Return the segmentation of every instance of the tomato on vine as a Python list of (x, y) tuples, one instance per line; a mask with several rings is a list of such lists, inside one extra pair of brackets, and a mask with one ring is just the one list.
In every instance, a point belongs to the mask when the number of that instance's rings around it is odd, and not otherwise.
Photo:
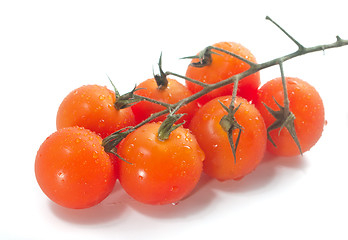
[[(186, 98), (192, 95), (191, 91), (188, 90), (187, 87), (182, 84), (176, 80), (171, 78), (166, 78), (165, 81), (166, 81), (165, 85), (159, 85), (155, 78), (151, 78), (142, 82), (138, 85), (135, 93), (138, 95), (169, 104), (174, 104), (185, 98)], [(131, 106), (131, 108), (135, 115), (136, 123), (140, 123), (149, 117), (153, 114), (161, 111), (166, 109), (166, 107), (152, 102), (146, 101), (141, 101)], [(180, 119), (178, 123), (185, 121), (184, 126), (188, 126), (189, 122), (190, 122), (193, 115), (197, 109), (197, 105), (196, 102), (191, 102), (181, 107), (177, 113), (185, 113), (185, 115)], [(164, 121), (167, 115), (163, 115), (153, 120), (154, 121)]]
[(133, 112), (130, 108), (118, 109), (115, 108), (114, 104), (116, 100), (115, 92), (114, 92), (103, 86), (95, 85), (85, 85), (69, 93), (64, 99), (60, 105), (57, 113), (56, 124), (58, 130), (67, 127), (77, 126), (89, 129), (95, 132), (104, 138), (114, 132), (125, 127), (135, 125), (135, 120)]
[(221, 181), (232, 179), (237, 180), (242, 178), (253, 171), (259, 164), (263, 158), (266, 147), (267, 137), (265, 124), (261, 115), (254, 105), (242, 98), (237, 97), (234, 103), (235, 109), (233, 122), (234, 120), (241, 126), (240, 131), (232, 131), (233, 142), (236, 143), (235, 154), (232, 150), (230, 142), (227, 133), (220, 123), (227, 114), (226, 109), (221, 105), (228, 106), (231, 104), (232, 96), (224, 96), (213, 99), (201, 107), (197, 112), (191, 121), (190, 128), (206, 156), (203, 166), (204, 172), (210, 176)]
[[(268, 142), (267, 146), (267, 150), (275, 155), (286, 156), (295, 156), (310, 150), (317, 142), (321, 137), (325, 122), (324, 106), (321, 97), (314, 87), (308, 83), (298, 78), (289, 77), (285, 77), (287, 92), (289, 103), (289, 110), (293, 113), (294, 117), (293, 122), (295, 134), (296, 133), (299, 144), (298, 146), (289, 132), (285, 127), (281, 129), (275, 129), (269, 132), (271, 141)], [(262, 115), (268, 128), (276, 121), (275, 117), (270, 113), (279, 110), (284, 101), (284, 93), (283, 89), (282, 78), (276, 78), (267, 82), (259, 89), (255, 103)], [(267, 105), (271, 110), (271, 112), (266, 108)]]
[(175, 203), (189, 195), (199, 181), (202, 171), (202, 166), (204, 158), (204, 154), (193, 135), (186, 129), (181, 126), (172, 131), (168, 137), (168, 139), (162, 140), (158, 137), (158, 132), (161, 124), (160, 122), (146, 124), (129, 134), (119, 145), (117, 153), (126, 161), (118, 160), (119, 168), (119, 180), (122, 186), (127, 193), (136, 200), (148, 204), (158, 205)]
[(113, 162), (112, 161), (101, 145), (102, 139), (99, 135), (89, 130), (79, 127), (71, 127), (61, 129), (52, 134), (42, 143), (37, 153), (35, 163), (35, 173), (37, 181), (43, 192), (54, 202), (62, 206), (69, 208), (78, 209), (91, 207), (99, 203), (109, 195), (113, 188), (117, 177)]
[[(200, 59), (196, 57), (189, 57), (193, 59), (188, 67), (186, 73), (186, 77), (208, 84), (213, 84), (222, 81), (247, 70), (250, 68), (249, 64), (226, 53), (213, 49), (204, 52)], [(257, 90), (260, 85), (260, 78), (259, 71), (244, 78), (239, 81), (237, 95), (247, 99), (249, 101), (253, 99), (256, 94)], [(233, 42), (219, 42), (211, 46), (231, 52), (251, 62), (256, 63), (256, 59), (250, 51), (241, 44)], [(207, 93), (197, 100), (202, 105), (216, 97), (227, 95), (232, 95), (233, 83)], [(193, 93), (195, 93), (203, 89), (203, 87), (186, 79), (186, 84), (189, 90)]]

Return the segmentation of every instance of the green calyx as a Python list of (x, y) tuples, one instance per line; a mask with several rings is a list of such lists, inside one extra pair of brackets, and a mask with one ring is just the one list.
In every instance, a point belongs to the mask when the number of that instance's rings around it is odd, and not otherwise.
[(164, 141), (168, 139), (171, 133), (185, 123), (186, 122), (178, 123), (180, 124), (175, 124), (181, 117), (185, 115), (186, 114), (169, 114), (166, 118), (162, 123), (158, 130), (158, 139), (162, 141)]
[(168, 85), (167, 75), (165, 73), (162, 68), (162, 52), (159, 59), (159, 63), (158, 63), (160, 74), (153, 74), (158, 87), (158, 89), (163, 90), (161, 89), (166, 89)]
[(272, 144), (275, 147), (277, 147), (270, 135), (270, 132), (274, 130), (279, 129), (278, 135), (280, 133), (284, 127), (287, 129), (298, 148), (302, 156), (302, 150), (296, 133), (295, 128), (294, 122), (296, 118), (294, 114), (286, 107), (281, 106), (277, 101), (273, 98), (279, 109), (278, 111), (273, 110), (264, 103), (263, 104), (276, 120), (268, 127), (267, 131), (267, 135), (268, 139)]
[(126, 127), (115, 132), (110, 135), (102, 140), (102, 145), (104, 148), (105, 152), (114, 154), (115, 155), (120, 159), (130, 164), (132, 164), (120, 156), (117, 152), (116, 146), (125, 138), (127, 137), (129, 133), (133, 132), (136, 129), (132, 127)]
[[(227, 115), (223, 116), (219, 122), (221, 127), (227, 132), (229, 141), (234, 158), (234, 162), (236, 165), (236, 152), (239, 142), (243, 127), (236, 121), (235, 114), (238, 110), (241, 105), (240, 103), (236, 108), (232, 103), (231, 103), (230, 107), (225, 106), (222, 102), (220, 102), (221, 106), (227, 111)], [(233, 134), (236, 130), (238, 131), (238, 135), (236, 140), (234, 143), (233, 138)]]
[(273, 110), (264, 103), (263, 104), (276, 120), (268, 127), (267, 132), (267, 136), (269, 141), (276, 147), (276, 145), (269, 133), (271, 131), (277, 129), (279, 129), (278, 135), (280, 134), (281, 130), (285, 127), (288, 131), (296, 144), (302, 156), (302, 150), (296, 132), (294, 122), (296, 118), (294, 114), (290, 111), (290, 107), (289, 106), (290, 104), (287, 90), (287, 86), (286, 79), (284, 73), (282, 60), (281, 62), (280, 60), (279, 64), (281, 75), (283, 89), (284, 101), (284, 106), (282, 106), (278, 103), (274, 97), (272, 97), (279, 109), (278, 111)]
[(212, 62), (212, 54), (221, 55), (213, 51), (211, 46), (206, 47), (206, 48), (199, 52), (199, 54), (195, 56), (191, 56), (182, 58), (183, 59), (196, 59), (200, 60), (198, 62), (194, 62), (190, 64), (190, 65), (194, 67), (201, 68), (207, 66), (209, 66)]
[(110, 82), (113, 87), (115, 94), (116, 101), (114, 103), (114, 107), (118, 110), (123, 109), (129, 107), (138, 102), (142, 100), (137, 96), (133, 93), (136, 92), (138, 90), (140, 90), (140, 88), (136, 88), (136, 85), (133, 89), (133, 90), (123, 95), (121, 95), (112, 81), (109, 76), (107, 76)]
[(141, 89), (142, 88), (138, 88), (134, 87), (133, 90), (127, 93), (116, 98), (116, 100), (114, 104), (114, 107), (119, 110), (122, 109), (127, 108), (133, 105), (138, 102), (144, 100), (138, 96), (134, 94), (135, 92)]

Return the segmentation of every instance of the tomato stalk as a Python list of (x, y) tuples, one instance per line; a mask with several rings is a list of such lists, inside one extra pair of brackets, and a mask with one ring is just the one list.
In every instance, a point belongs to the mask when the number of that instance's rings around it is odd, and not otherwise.
[[(319, 45), (311, 47), (305, 47), (297, 41), (289, 34), (269, 17), (267, 15), (266, 19), (271, 21), (275, 25), (298, 46), (297, 50), (289, 54), (261, 63), (252, 63), (247, 59), (221, 49), (210, 46), (206, 48), (197, 56), (189, 57), (185, 57), (185, 59), (190, 58), (198, 58), (200, 59), (198, 67), (204, 67), (200, 65), (209, 64), (209, 55), (211, 58), (211, 54), (219, 54), (219, 52), (227, 53), (241, 60), (250, 65), (248, 70), (232, 76), (222, 81), (212, 84), (203, 83), (169, 71), (165, 72), (160, 70), (162, 76), (168, 77), (167, 76), (172, 75), (190, 81), (203, 87), (202, 90), (186, 98), (181, 100), (174, 104), (170, 104), (136, 95), (134, 90), (123, 96), (125, 97), (120, 96), (119, 99), (125, 98), (125, 99), (129, 98), (130, 102), (123, 106), (128, 106), (137, 102), (138, 101), (149, 101), (166, 107), (166, 109), (151, 115), (151, 116), (142, 122), (135, 126), (130, 127), (125, 132), (115, 132), (112, 138), (107, 137), (103, 144), (110, 151), (110, 146), (115, 146), (118, 144), (110, 144), (114, 141), (118, 142), (119, 141), (116, 135), (121, 135), (122, 137), (126, 134), (131, 132), (143, 125), (155, 119), (160, 116), (167, 114), (174, 109), (178, 109), (182, 106), (191, 102), (214, 90), (232, 83), (236, 85), (238, 84), (238, 80), (267, 68), (278, 65), (281, 67), (281, 72), (283, 77), (283, 64), (284, 62), (297, 57), (314, 52), (321, 51), (327, 49), (336, 48), (348, 45), (348, 41), (336, 36), (336, 41), (332, 43), (328, 44)], [(295, 116), (290, 112), (287, 97), (285, 97), (284, 107), (277, 103), (277, 104), (280, 109), (281, 110), (270, 112), (277, 116), (281, 114), (283, 119), (281, 123), (274, 124), (272, 128), (281, 128), (286, 127), (292, 133), (295, 143), (297, 138), (294, 133), (293, 121)], [(287, 94), (285, 83), (284, 79), (284, 94)], [(159, 64), (161, 67), (161, 58)], [(298, 145), (300, 150), (299, 142)]]
[(162, 68), (162, 54), (161, 52), (158, 65), (160, 73), (161, 74), (153, 74), (154, 76), (154, 78), (158, 86), (158, 89), (162, 90), (167, 88), (168, 84), (168, 82), (167, 77)]
[(212, 56), (210, 55), (214, 54), (221, 55), (219, 54), (210, 50), (214, 48), (212, 46), (208, 46), (200, 52), (199, 52), (198, 56), (191, 56), (180, 58), (183, 59), (199, 59), (199, 61), (198, 62), (194, 62), (190, 64), (191, 66), (201, 68), (207, 66), (209, 66), (212, 62)]
[[(220, 101), (221, 106), (227, 111), (227, 115), (223, 116), (219, 122), (222, 128), (226, 131), (233, 155), (234, 159), (234, 163), (236, 163), (236, 152), (243, 127), (236, 121), (235, 114), (238, 110), (241, 104), (239, 104), (236, 108), (234, 105), (234, 100), (232, 100), (229, 108), (222, 103)], [(233, 136), (234, 130), (238, 130), (238, 134), (237, 138), (235, 142), (233, 140)], [(233, 95), (232, 98), (233, 99)]]
[[(236, 152), (243, 127), (237, 121), (235, 117), (235, 114), (238, 110), (240, 106), (235, 107), (235, 101), (237, 94), (239, 79), (237, 78), (234, 83), (231, 102), (229, 106), (230, 107), (225, 106), (224, 104), (220, 102), (221, 106), (226, 110), (227, 114), (227, 115), (223, 116), (220, 121), (219, 123), (224, 130), (226, 131), (230, 145), (233, 154), (234, 160), (235, 165), (236, 163)], [(238, 130), (238, 135), (235, 143), (233, 140), (233, 134), (235, 130)]]
[(267, 131), (267, 135), (268, 139), (273, 145), (273, 146), (277, 147), (270, 135), (270, 132), (273, 130), (279, 129), (278, 135), (279, 133), (280, 135), (281, 130), (285, 127), (288, 131), (295, 142), (302, 156), (302, 151), (301, 146), (296, 133), (295, 128), (294, 122), (296, 118), (294, 114), (290, 111), (289, 106), (289, 101), (287, 89), (286, 80), (284, 74), (283, 65), (281, 61), (279, 64), (280, 68), (284, 95), (284, 106), (282, 106), (273, 98), (275, 102), (279, 109), (280, 110), (276, 111), (272, 109), (264, 103), (263, 104), (276, 120), (268, 127)]
[(146, 97), (135, 94), (136, 91), (141, 89), (135, 87), (133, 90), (123, 95), (119, 96), (114, 104), (115, 108), (117, 109), (121, 109), (129, 107), (138, 102), (142, 101), (146, 101), (150, 102), (163, 106), (167, 108), (171, 107), (171, 105), (167, 103)]

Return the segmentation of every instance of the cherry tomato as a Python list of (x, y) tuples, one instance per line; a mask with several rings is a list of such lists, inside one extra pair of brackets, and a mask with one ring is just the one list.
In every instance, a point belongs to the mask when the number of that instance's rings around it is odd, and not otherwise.
[[(307, 151), (314, 146), (321, 136), (325, 121), (323, 102), (319, 94), (313, 86), (298, 78), (286, 77), (287, 87), (290, 106), (290, 110), (295, 116), (294, 124), (296, 133), (303, 153)], [(255, 104), (261, 113), (268, 128), (276, 119), (271, 115), (263, 104), (264, 103), (272, 109), (275, 110), (280, 110), (273, 99), (283, 106), (284, 96), (281, 78), (277, 78), (268, 82), (261, 87), (258, 92)], [(286, 156), (295, 156), (300, 154), (299, 148), (297, 146), (286, 128), (283, 128), (279, 133), (279, 129), (271, 131), (270, 135), (277, 147), (274, 147), (269, 141), (267, 145), (267, 150), (275, 155)]]
[(35, 172), (37, 181), (43, 192), (54, 202), (64, 207), (78, 209), (91, 207), (99, 203), (109, 195), (113, 188), (117, 177), (112, 161), (101, 145), (102, 139), (99, 135), (89, 130), (79, 127), (71, 127), (61, 129), (49, 136), (42, 144), (38, 150), (35, 162)]
[(129, 126), (133, 126), (135, 123), (134, 115), (130, 108), (127, 108), (118, 110), (114, 107), (115, 97), (115, 93), (105, 87), (97, 85), (85, 85), (69, 93), (62, 102), (58, 110), (56, 121), (57, 129), (68, 127), (77, 126), (83, 127), (91, 130), (99, 134), (103, 138), (120, 129)]
[[(233, 153), (228, 138), (228, 133), (220, 126), (220, 121), (227, 113), (225, 109), (221, 106), (220, 102), (228, 107), (232, 99), (232, 96), (223, 96), (214, 99), (202, 106), (197, 112), (191, 121), (190, 128), (206, 156), (203, 166), (204, 172), (208, 175), (221, 181), (232, 179), (238, 180), (250, 173), (259, 165), (264, 155), (267, 139), (267, 133), (264, 121), (261, 115), (254, 105), (242, 98), (237, 97), (235, 103), (235, 107), (241, 104), (235, 115), (235, 119), (243, 128), (240, 137), (239, 143), (236, 150), (236, 159), (234, 159)], [(235, 143), (238, 135), (238, 129), (233, 132), (233, 140)]]
[[(177, 81), (173, 79), (167, 78), (168, 82), (167, 87), (163, 88), (159, 88), (154, 78), (152, 78), (144, 81), (139, 84), (137, 88), (139, 89), (135, 93), (141, 96), (147, 97), (152, 99), (166, 103), (173, 104), (177, 103), (179, 101), (192, 95), (192, 93), (188, 90), (186, 86)], [(137, 124), (148, 118), (151, 114), (162, 111), (165, 107), (157, 104), (146, 101), (141, 101), (131, 107), (134, 113)], [(185, 121), (184, 127), (188, 125), (193, 115), (197, 108), (196, 102), (192, 102), (180, 108), (177, 113), (187, 113), (177, 122), (179, 123)], [(153, 121), (164, 121), (167, 115), (162, 115)]]
[(196, 185), (200, 178), (202, 171), (202, 165), (204, 158), (204, 153), (200, 148), (194, 136), (186, 129), (181, 126), (172, 132), (167, 140), (158, 140), (157, 133), (161, 123), (148, 123), (128, 135), (120, 144), (118, 150), (118, 154), (130, 163), (119, 160), (119, 180), (122, 186), (129, 195), (135, 199), (141, 202), (154, 205), (175, 203), (189, 195)]
[[(213, 84), (231, 77), (247, 70), (251, 67), (246, 63), (225, 53), (220, 52), (216, 50), (211, 50), (219, 54), (211, 54), (212, 61), (209, 65), (202, 67), (196, 67), (189, 65), (186, 72), (186, 76), (204, 83)], [(256, 94), (257, 90), (260, 85), (260, 77), (259, 72), (257, 72), (244, 78), (239, 81), (237, 95), (247, 99), (249, 101), (253, 99)], [(220, 42), (212, 45), (236, 54), (252, 62), (256, 63), (256, 60), (253, 54), (246, 48), (240, 44), (232, 42)], [(227, 95), (232, 95), (233, 83), (215, 90), (199, 98), (198, 101), (201, 105), (216, 97)], [(202, 87), (189, 81), (186, 81), (186, 85), (192, 93), (196, 93), (202, 89)], [(191, 63), (197, 63), (199, 59), (193, 59)]]

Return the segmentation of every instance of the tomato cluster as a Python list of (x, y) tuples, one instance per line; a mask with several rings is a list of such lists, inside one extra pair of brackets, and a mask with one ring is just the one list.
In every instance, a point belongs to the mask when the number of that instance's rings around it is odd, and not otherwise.
[[(211, 177), (221, 181), (241, 179), (255, 170), (262, 160), (266, 151), (279, 156), (295, 156), (307, 151), (320, 139), (325, 120), (323, 103), (317, 91), (306, 82), (298, 78), (285, 77), (274, 79), (261, 86), (260, 76), (257, 72), (239, 80), (237, 95), (233, 95), (234, 83), (225, 85), (181, 105), (175, 110), (170, 107), (200, 92), (206, 84), (215, 84), (248, 70), (250, 66), (246, 60), (256, 63), (256, 59), (249, 50), (240, 44), (229, 42), (215, 43), (212, 49), (193, 58), (185, 75), (186, 83), (163, 76), (165, 81), (160, 84), (155, 77), (140, 83), (123, 105), (118, 101), (122, 98), (113, 91), (99, 85), (86, 85), (72, 91), (62, 102), (58, 110), (56, 122), (57, 130), (44, 141), (38, 150), (35, 163), (35, 172), (38, 183), (44, 193), (54, 202), (68, 208), (86, 208), (98, 204), (110, 194), (117, 180), (131, 197), (146, 204), (166, 204), (178, 202), (189, 195), (197, 184), (203, 172)], [(168, 112), (171, 117), (177, 115), (183, 116), (168, 128), (162, 127), (168, 118)], [(116, 141), (118, 134), (122, 136), (110, 149), (105, 147), (103, 140)], [(165, 138), (160, 137), (160, 131), (168, 131)], [(282, 105), (286, 99), (289, 103), (288, 109)], [(284, 89), (287, 89), (287, 99), (284, 98)], [(160, 111), (164, 113), (151, 118)], [(234, 54), (243, 58), (236, 58)]]

